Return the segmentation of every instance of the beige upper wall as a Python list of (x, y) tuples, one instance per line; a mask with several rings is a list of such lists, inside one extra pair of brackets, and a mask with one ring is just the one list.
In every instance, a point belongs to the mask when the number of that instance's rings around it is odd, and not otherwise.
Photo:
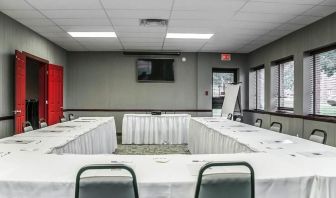
[(294, 87), (295, 98), (294, 101), (294, 113), (299, 114), (307, 114), (308, 104), (305, 102), (309, 94), (309, 91), (305, 85), (306, 83), (307, 70), (303, 64), (304, 52), (325, 46), (336, 43), (336, 13), (331, 15), (303, 28), (280, 39), (256, 50), (250, 53), (248, 57), (248, 63), (249, 67), (254, 67), (263, 64), (265, 65), (265, 106), (267, 111), (270, 111), (271, 89), (271, 75), (270, 64), (272, 61), (293, 55), (295, 63), (294, 74), (295, 72)]

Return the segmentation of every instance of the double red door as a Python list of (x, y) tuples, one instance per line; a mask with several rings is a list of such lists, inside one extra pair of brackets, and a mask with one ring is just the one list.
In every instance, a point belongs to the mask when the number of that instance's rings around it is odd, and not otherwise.
[[(40, 65), (39, 74), (39, 118), (44, 118), (47, 122), (50, 125), (58, 123), (63, 115), (63, 67), (56, 65), (44, 63)], [(15, 51), (15, 108), (14, 112), (15, 118), (15, 133), (23, 133), (23, 124), (26, 120), (26, 58), (25, 54), (19, 51)]]

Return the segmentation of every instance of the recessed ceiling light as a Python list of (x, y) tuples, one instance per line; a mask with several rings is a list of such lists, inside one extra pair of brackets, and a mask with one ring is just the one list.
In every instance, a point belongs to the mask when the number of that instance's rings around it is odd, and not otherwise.
[(73, 37), (104, 37), (102, 38), (109, 37), (117, 37), (115, 33), (116, 32), (67, 32)]
[(167, 33), (166, 38), (171, 38), (188, 39), (209, 39), (215, 34), (203, 34), (187, 33)]

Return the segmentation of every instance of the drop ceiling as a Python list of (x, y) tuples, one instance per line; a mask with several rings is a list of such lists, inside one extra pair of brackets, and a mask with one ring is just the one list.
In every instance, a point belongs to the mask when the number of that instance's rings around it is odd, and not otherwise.
[[(336, 0), (0, 0), (0, 11), (11, 17), (58, 45), (69, 51), (109, 51), (132, 50), (179, 51), (196, 52), (228, 52), (247, 53), (335, 12), (336, 8)], [(101, 31), (116, 32), (118, 38), (73, 38), (66, 32), (79, 32), (88, 31), (96, 32)], [(210, 40), (179, 39), (171, 39), (165, 38), (167, 33), (211, 33), (215, 34)], [(169, 19), (168, 27), (144, 27), (139, 25), (139, 18), (158, 18)]]

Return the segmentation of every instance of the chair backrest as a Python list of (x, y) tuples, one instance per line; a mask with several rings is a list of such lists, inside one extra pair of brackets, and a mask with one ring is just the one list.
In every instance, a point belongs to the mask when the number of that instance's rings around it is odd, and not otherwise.
[(70, 121), (75, 119), (75, 118), (74, 114), (69, 114), (68, 116)]
[(318, 129), (314, 129), (311, 134), (309, 138), (309, 140), (319, 143), (324, 144), (326, 144), (327, 138), (327, 133), (323, 130)]
[[(217, 162), (215, 163), (209, 163), (202, 167), (199, 172), (198, 179), (196, 187), (195, 198), (209, 198), (213, 197), (230, 198), (255, 198), (254, 177), (254, 171), (251, 165), (245, 162), (233, 162), (225, 163)], [(250, 173), (238, 173), (234, 172), (228, 173), (214, 173), (203, 175), (206, 170), (212, 167), (233, 167), (235, 166), (243, 166), (249, 169)]]
[(277, 132), (282, 133), (282, 124), (278, 122), (272, 122), (271, 125), (270, 130)]
[(30, 122), (28, 121), (27, 121), (23, 123), (23, 131), (26, 132), (33, 131), (33, 128)]
[(227, 118), (228, 120), (232, 120), (233, 115), (230, 113), (227, 115)]
[(39, 120), (39, 124), (40, 128), (44, 128), (48, 126), (44, 118), (42, 118)]
[(262, 119), (258, 119), (260, 118), (256, 119), (256, 121), (254, 125), (254, 126), (258, 127), (262, 127)]
[(244, 121), (243, 120), (243, 117), (240, 115), (238, 115), (235, 120), (235, 121), (240, 122)]
[(67, 121), (65, 117), (64, 116), (60, 118), (60, 122), (62, 123)]
[[(109, 198), (113, 197), (128, 198), (139, 198), (136, 177), (135, 173), (130, 167), (123, 165), (109, 165), (91, 165), (81, 168), (77, 174), (76, 180), (75, 193), (75, 198)], [(115, 169), (121, 169), (125, 170), (130, 173), (131, 176), (110, 176), (112, 175), (104, 176), (93, 176), (81, 178), (82, 173), (88, 170), (101, 170), (104, 169), (108, 170)]]

